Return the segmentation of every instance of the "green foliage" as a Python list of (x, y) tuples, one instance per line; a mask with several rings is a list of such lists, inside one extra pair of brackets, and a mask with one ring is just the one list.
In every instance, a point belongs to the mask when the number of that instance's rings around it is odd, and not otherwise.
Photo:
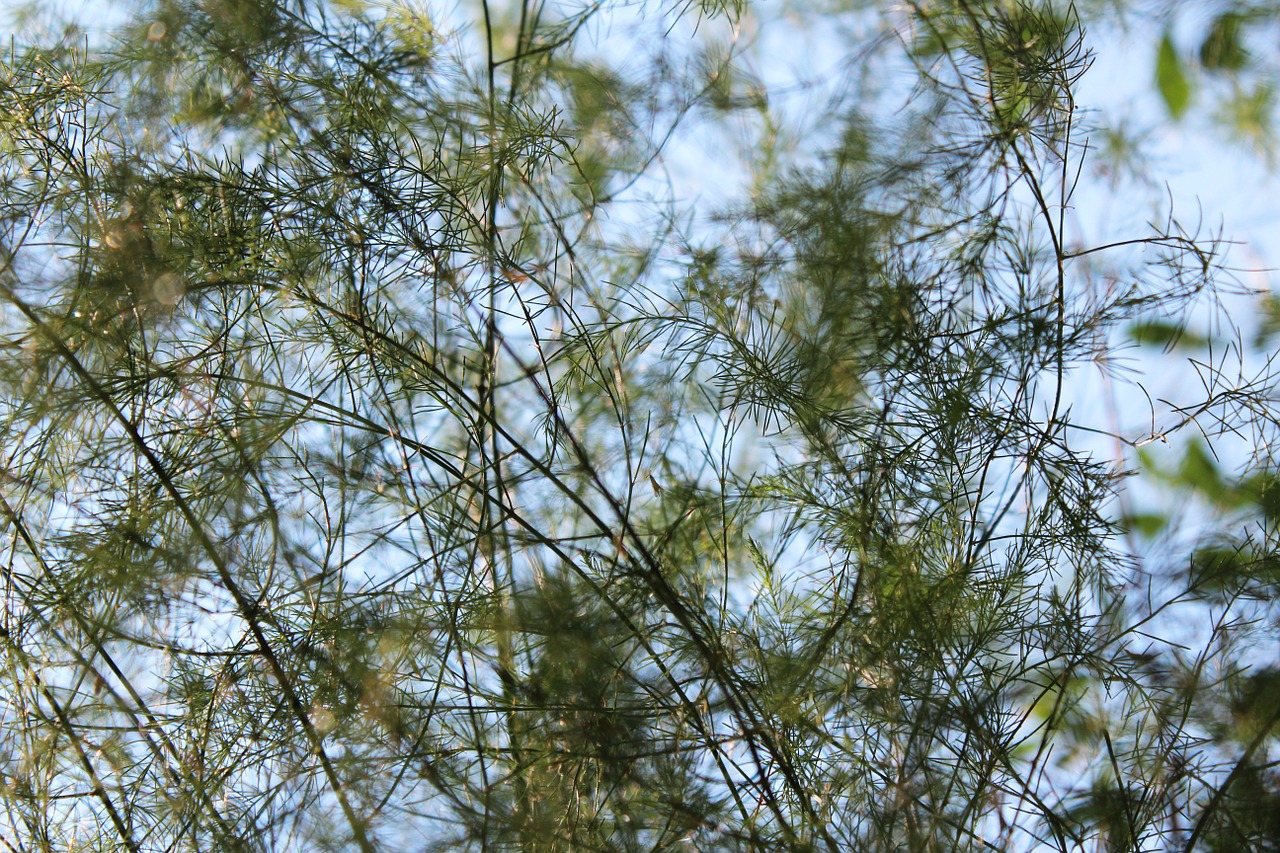
[(1172, 349), (1178, 347), (1195, 348), (1205, 346), (1208, 342), (1205, 338), (1188, 332), (1183, 326), (1158, 320), (1148, 320), (1136, 324), (1129, 329), (1129, 334), (1136, 343)]
[(1192, 84), (1183, 66), (1183, 62), (1170, 34), (1166, 32), (1159, 43), (1156, 58), (1155, 77), (1157, 88), (1171, 117), (1179, 120), (1186, 112), (1192, 101)]
[[(1160, 3), (1149, 5), (1121, 1), (1096, 8), (1080, 3), (1088, 23), (1103, 31), (1120, 20), (1120, 31), (1139, 40), (1150, 37), (1155, 64), (1154, 87), (1171, 119), (1180, 120), (1199, 106), (1205, 109), (1205, 117), (1220, 129), (1229, 140), (1243, 143), (1265, 158), (1266, 165), (1274, 166), (1275, 93), (1278, 68), (1267, 46), (1274, 41), (1280, 7), (1268, 0), (1209, 0), (1203, 3)], [(1164, 23), (1163, 30), (1145, 26), (1151, 12)], [(1117, 116), (1112, 121), (1125, 121), (1125, 117)]]
[[(1266, 448), (1274, 446), (1273, 365), (1229, 378), (1220, 340), (1186, 332), (1226, 279), (1220, 243), (1168, 224), (1091, 247), (1073, 223), (1094, 213), (1078, 84), (1092, 61), (1091, 6), (1006, 0), (853, 5), (841, 12), (732, 4), (158, 1), (124, 12), (107, 36), (36, 15), (18, 31), (0, 67), (0, 529), (4, 571), (0, 648), (0, 839), (17, 850), (882, 850), (1269, 849), (1280, 687), (1272, 648), (1280, 491)], [(1155, 89), (1174, 119), (1189, 112), (1199, 70), (1251, 85), (1260, 12), (1215, 11), (1195, 63), (1161, 35)], [(1172, 425), (1130, 426), (1073, 401), (1078, 383), (1104, 379), (1139, 397), (1115, 359), (1126, 351), (1159, 366), (1191, 354), (1205, 394), (1168, 404)], [(1144, 505), (1145, 490), (1193, 497), (1205, 536), (1168, 505)], [(800, 85), (776, 83), (782, 64), (849, 59)], [(1226, 435), (1252, 436), (1253, 465), (1238, 467)], [(1257, 121), (1271, 101), (1245, 87)], [(765, 58), (766, 45), (814, 47)]]
[(1237, 12), (1227, 12), (1218, 16), (1212, 21), (1201, 45), (1199, 53), (1201, 64), (1206, 70), (1215, 71), (1238, 72), (1244, 69), (1251, 58), (1243, 43), (1243, 30), (1247, 23), (1247, 18)]

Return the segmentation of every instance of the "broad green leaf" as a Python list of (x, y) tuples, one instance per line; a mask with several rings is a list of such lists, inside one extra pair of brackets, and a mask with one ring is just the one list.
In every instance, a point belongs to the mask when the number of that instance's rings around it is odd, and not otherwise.
[(1157, 52), (1156, 65), (1156, 82), (1158, 90), (1170, 115), (1176, 120), (1184, 115), (1191, 102), (1192, 88), (1176, 48), (1167, 32), (1162, 38)]
[(1224, 494), (1225, 489), (1216, 464), (1203, 443), (1199, 441), (1194, 441), (1189, 444), (1179, 469), (1179, 476), (1183, 483), (1215, 501)]
[(1232, 705), (1232, 713), (1236, 737), (1243, 742), (1250, 741), (1264, 730), (1274, 731), (1280, 712), (1280, 668), (1270, 667), (1253, 672), (1235, 687)]
[(1249, 62), (1249, 55), (1243, 44), (1241, 30), (1243, 19), (1241, 15), (1234, 13), (1227, 13), (1217, 17), (1212, 23), (1200, 49), (1200, 60), (1204, 68), (1209, 70), (1234, 72), (1242, 70)]
[(1159, 346), (1169, 350), (1179, 346), (1192, 348), (1205, 346), (1208, 342), (1206, 338), (1187, 331), (1184, 325), (1157, 320), (1147, 320), (1129, 327), (1129, 335), (1137, 344)]
[(1244, 479), (1240, 486), (1240, 490), (1247, 500), (1255, 503), (1265, 518), (1273, 521), (1280, 518), (1280, 479), (1274, 472), (1264, 471), (1252, 475)]
[(1127, 529), (1134, 531), (1147, 538), (1151, 538), (1162, 532), (1169, 523), (1169, 517), (1165, 515), (1156, 513), (1137, 513), (1125, 517), (1124, 522)]

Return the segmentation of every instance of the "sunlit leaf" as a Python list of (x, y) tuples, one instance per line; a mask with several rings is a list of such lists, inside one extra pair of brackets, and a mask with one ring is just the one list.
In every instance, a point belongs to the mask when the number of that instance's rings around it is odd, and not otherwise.
[(1155, 77), (1158, 90), (1170, 115), (1175, 119), (1180, 119), (1190, 105), (1192, 96), (1192, 86), (1179, 55), (1170, 35), (1166, 33), (1159, 43), (1156, 59)]
[(1129, 327), (1129, 335), (1136, 343), (1170, 349), (1175, 347), (1194, 348), (1205, 346), (1208, 342), (1205, 338), (1187, 330), (1184, 325), (1157, 320), (1147, 320)]
[(1147, 538), (1153, 538), (1165, 530), (1170, 520), (1169, 516), (1153, 513), (1140, 513), (1128, 516), (1124, 520), (1127, 528), (1134, 531)]
[(1189, 442), (1178, 470), (1179, 477), (1183, 483), (1212, 500), (1216, 500), (1223, 496), (1226, 489), (1217, 465), (1202, 441), (1194, 440)]

